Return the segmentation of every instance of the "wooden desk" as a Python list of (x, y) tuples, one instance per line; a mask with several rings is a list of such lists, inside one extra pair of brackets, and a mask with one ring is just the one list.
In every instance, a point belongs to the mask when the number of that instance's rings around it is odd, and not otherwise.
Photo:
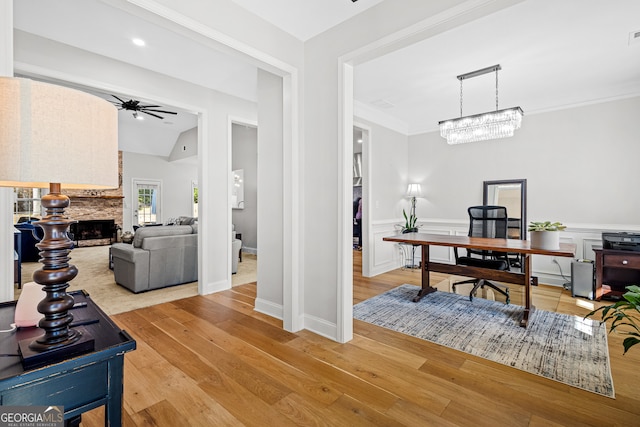
[[(98, 321), (81, 327), (95, 338), (95, 350), (89, 353), (74, 357), (58, 363), (28, 370), (23, 368), (18, 352), (18, 340), (29, 339), (42, 334), (42, 330), (38, 328), (21, 328), (17, 332), (0, 334), (0, 353), (8, 356), (0, 358), (0, 403), (4, 406), (64, 406), (64, 420), (77, 419), (81, 413), (105, 405), (105, 426), (121, 426), (122, 406), (124, 353), (135, 349), (136, 343), (126, 332), (119, 329), (99, 307), (82, 291), (70, 292), (77, 303), (87, 303), (86, 307), (73, 308), (70, 312), (74, 317), (74, 323), (85, 321)], [(13, 322), (16, 301), (0, 304), (0, 328), (7, 328)]]
[[(422, 288), (412, 301), (416, 302), (426, 295), (437, 290), (430, 286), (429, 272), (436, 272), (497, 281), (521, 285), (525, 286), (525, 296), (523, 317), (519, 325), (526, 327), (534, 307), (531, 301), (531, 254), (567, 257), (575, 257), (576, 244), (561, 243), (559, 250), (550, 250), (531, 248), (529, 241), (512, 239), (500, 239), (418, 233), (408, 233), (402, 235), (386, 237), (382, 240), (387, 241), (413, 244), (422, 246)], [(521, 254), (523, 271), (519, 272), (497, 270), (475, 267), (438, 263), (429, 261), (429, 245), (476, 249)]]

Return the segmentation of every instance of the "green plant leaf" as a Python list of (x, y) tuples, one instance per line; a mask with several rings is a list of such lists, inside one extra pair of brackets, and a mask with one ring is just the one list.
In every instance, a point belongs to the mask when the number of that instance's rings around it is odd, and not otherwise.
[(628, 337), (623, 341), (624, 353), (624, 354), (633, 346), (639, 343), (640, 343), (640, 339), (633, 337)]
[[(609, 333), (616, 331), (624, 335), (628, 336), (623, 343), (625, 353), (633, 346), (640, 343), (640, 328), (637, 323), (640, 322), (640, 288), (636, 285), (631, 285), (626, 287), (627, 291), (623, 296), (622, 300), (618, 301), (613, 304), (601, 307), (588, 313), (585, 318), (600, 314), (602, 322), (612, 321), (609, 327)], [(622, 330), (617, 329), (622, 327)]]

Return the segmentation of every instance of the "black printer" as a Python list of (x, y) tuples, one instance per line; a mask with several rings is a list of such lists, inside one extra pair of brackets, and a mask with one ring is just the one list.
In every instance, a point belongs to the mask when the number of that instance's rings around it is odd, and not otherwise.
[(603, 249), (624, 250), (629, 251), (640, 252), (640, 233), (616, 232), (603, 232), (602, 237)]

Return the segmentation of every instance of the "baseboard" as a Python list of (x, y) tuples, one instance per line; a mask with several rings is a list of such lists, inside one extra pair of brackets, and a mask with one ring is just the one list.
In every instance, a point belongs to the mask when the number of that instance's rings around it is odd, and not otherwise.
[(281, 320), (284, 318), (283, 313), (283, 305), (273, 303), (273, 302), (258, 298), (256, 298), (254, 306), (255, 311), (262, 313)]
[(202, 286), (201, 295), (205, 295), (221, 291), (231, 289), (231, 283), (226, 280), (216, 282), (204, 284)]
[(241, 250), (242, 252), (251, 254), (256, 255), (257, 255), (257, 248), (245, 247), (244, 245)]
[(338, 341), (337, 326), (335, 323), (332, 323), (318, 317), (309, 315), (304, 315), (304, 329), (308, 330), (321, 336), (325, 337), (334, 341)]

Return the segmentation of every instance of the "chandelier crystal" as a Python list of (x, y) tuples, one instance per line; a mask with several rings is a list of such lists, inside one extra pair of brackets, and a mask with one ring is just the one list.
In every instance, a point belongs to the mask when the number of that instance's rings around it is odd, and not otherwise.
[[(460, 81), (460, 117), (439, 122), (441, 136), (445, 138), (450, 145), (464, 143), (504, 138), (513, 136), (515, 131), (521, 127), (523, 112), (520, 107), (516, 107), (498, 110), (498, 72), (501, 68), (499, 64), (469, 73), (457, 76)], [(496, 111), (484, 113), (463, 117), (462, 114), (463, 98), (462, 85), (463, 80), (484, 74), (496, 71)]]

